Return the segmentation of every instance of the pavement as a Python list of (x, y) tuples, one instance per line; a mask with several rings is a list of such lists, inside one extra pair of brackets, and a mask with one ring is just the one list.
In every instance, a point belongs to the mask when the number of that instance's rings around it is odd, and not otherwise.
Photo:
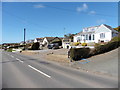
[(3, 51), (2, 54), (2, 60), (0, 63), (1, 65), (2, 63), (2, 88), (118, 88), (118, 79), (113, 77), (109, 77), (98, 75), (91, 73), (85, 72), (72, 68), (64, 66), (48, 61), (45, 60), (41, 58), (37, 59), (30, 56), (28, 56), (11, 52), (7, 52)]

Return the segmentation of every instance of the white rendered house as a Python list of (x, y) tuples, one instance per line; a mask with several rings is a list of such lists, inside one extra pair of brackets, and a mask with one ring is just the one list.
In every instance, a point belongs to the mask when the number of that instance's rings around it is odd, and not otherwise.
[(118, 35), (118, 32), (109, 26), (104, 24), (100, 24), (102, 25), (96, 26), (85, 28), (84, 27), (83, 31), (74, 36), (74, 42), (79, 42), (83, 43), (84, 42), (88, 43), (93, 42), (97, 43), (100, 42), (108, 42), (109, 41), (114, 37)]

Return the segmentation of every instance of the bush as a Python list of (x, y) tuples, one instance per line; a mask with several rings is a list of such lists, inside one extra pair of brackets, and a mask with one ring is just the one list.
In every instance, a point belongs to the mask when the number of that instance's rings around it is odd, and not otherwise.
[(111, 38), (113, 39), (109, 42), (113, 42), (118, 41), (120, 42), (120, 34), (119, 32), (118, 36)]
[(87, 43), (82, 43), (82, 46), (87, 46)]
[(34, 42), (30, 50), (39, 50), (39, 45), (40, 47), (39, 42), (36, 42), (35, 44)]
[(80, 59), (89, 57), (90, 49), (88, 48), (71, 48), (70, 51), (70, 58), (73, 60), (80, 60)]
[(77, 46), (81, 43), (79, 42), (75, 42), (71, 44), (74, 46)]
[(120, 46), (120, 42), (118, 41), (114, 41), (116, 42), (110, 42), (105, 45), (102, 45), (95, 47), (96, 53), (94, 54), (100, 54), (110, 51), (119, 47)]
[(118, 48), (120, 46), (120, 42), (118, 41), (114, 42), (110, 42), (104, 45), (99, 45), (94, 48), (96, 49), (82, 48), (71, 48), (70, 51), (70, 57), (71, 59), (77, 61), (75, 60), (79, 60), (83, 58), (87, 58), (91, 56), (98, 55), (96, 54), (101, 54), (112, 50)]
[(8, 49), (7, 48), (7, 52), (12, 52), (12, 48)]
[(95, 46), (96, 47), (100, 46), (100, 43), (95, 43), (94, 47)]

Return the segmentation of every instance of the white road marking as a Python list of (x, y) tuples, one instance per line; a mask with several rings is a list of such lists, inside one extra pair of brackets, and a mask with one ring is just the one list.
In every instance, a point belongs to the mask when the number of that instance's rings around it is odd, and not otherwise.
[(21, 60), (17, 58), (16, 58), (16, 60)]
[(13, 58), (15, 57), (11, 55), (12, 59)]
[(44, 75), (49, 78), (50, 78), (52, 77), (39, 70), (30, 65), (28, 65), (29, 67), (38, 72)]
[(23, 63), (23, 61), (19, 60), (19, 62)]
[(22, 63), (23, 63), (23, 61), (17, 58), (15, 59), (17, 60)]

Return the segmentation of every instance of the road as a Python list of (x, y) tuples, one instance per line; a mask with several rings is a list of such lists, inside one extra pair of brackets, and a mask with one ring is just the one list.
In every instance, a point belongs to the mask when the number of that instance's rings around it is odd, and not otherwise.
[(68, 67), (63, 66), (53, 63), (48, 62), (42, 59), (36, 59), (29, 56), (27, 56), (15, 53), (2, 51), (2, 60), (0, 64), (2, 64), (2, 88), (118, 88), (118, 81), (116, 78), (101, 76), (93, 74), (88, 72), (84, 72), (79, 70)]

